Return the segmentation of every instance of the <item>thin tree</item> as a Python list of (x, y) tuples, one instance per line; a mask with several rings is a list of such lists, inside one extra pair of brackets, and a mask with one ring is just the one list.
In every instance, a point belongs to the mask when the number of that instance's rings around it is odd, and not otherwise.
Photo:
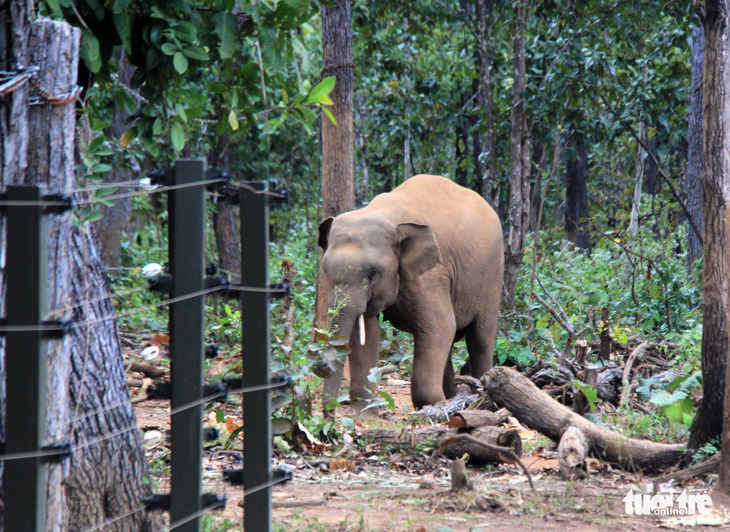
[[(330, 94), (333, 104), (329, 108), (336, 120), (336, 124), (325, 117), (321, 118), (322, 158), (322, 220), (354, 209), (354, 156), (353, 115), (353, 48), (351, 18), (351, 8), (349, 0), (336, 0), (332, 7), (323, 6), (321, 15), (322, 23), (323, 77), (336, 76), (336, 85)], [(315, 325), (323, 330), (328, 325), (328, 285), (323, 271), (320, 267), (317, 290), (315, 317)], [(338, 397), (339, 387), (343, 373), (341, 369), (324, 383), (324, 392), (334, 398)]]
[(531, 137), (523, 98), (526, 88), (526, 65), (525, 44), (526, 22), (529, 3), (527, 0), (520, 0), (513, 3), (513, 103), (511, 113), (510, 184), (510, 195), (508, 211), (509, 230), (505, 243), (505, 272), (504, 279), (505, 289), (504, 298), (511, 308), (514, 304), (515, 292), (519, 269), (523, 260), (526, 234), (529, 228), (530, 214), (530, 167)]
[[(688, 141), (687, 164), (684, 189), (686, 196), (687, 209), (695, 221), (695, 225), (701, 228), (702, 210), (702, 198), (700, 182), (700, 177), (702, 166), (702, 122), (703, 118), (702, 107), (702, 82), (704, 46), (704, 29), (700, 27), (694, 27), (692, 33), (692, 42), (691, 89), (688, 126)], [(687, 233), (687, 270), (692, 271), (692, 264), (702, 256), (702, 244), (699, 236), (692, 230), (688, 222)]]
[[(703, 201), (703, 327), (702, 350), (703, 399), (691, 426), (688, 448), (695, 450), (720, 435), (723, 424), (723, 405), (725, 405), (725, 431), (730, 430), (729, 407), (724, 400), (728, 345), (728, 291), (730, 287), (730, 269), (728, 259), (726, 213), (730, 190), (730, 160), (727, 155), (730, 150), (730, 105), (727, 100), (727, 77), (730, 72), (728, 40), (728, 0), (709, 0), (697, 10), (703, 22), (705, 37), (705, 50), (703, 70), (703, 131), (712, 133), (704, 136), (701, 181)], [(724, 462), (722, 468), (723, 482), (727, 487), (730, 470), (730, 439), (726, 438), (723, 444)]]

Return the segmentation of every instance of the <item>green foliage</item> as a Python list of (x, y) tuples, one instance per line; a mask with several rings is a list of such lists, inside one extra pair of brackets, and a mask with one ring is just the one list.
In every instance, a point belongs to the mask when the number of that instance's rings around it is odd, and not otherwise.
[(702, 379), (700, 371), (693, 374), (680, 375), (667, 384), (666, 382), (656, 378), (640, 379), (637, 392), (641, 398), (658, 406), (657, 415), (666, 417), (670, 423), (682, 424), (686, 426), (690, 426), (694, 415), (694, 402), (690, 395), (701, 387)]
[(597, 408), (596, 403), (598, 399), (597, 391), (589, 384), (584, 383), (578, 380), (574, 380), (572, 384), (578, 390), (583, 393), (587, 400), (590, 408), (590, 412), (594, 412)]

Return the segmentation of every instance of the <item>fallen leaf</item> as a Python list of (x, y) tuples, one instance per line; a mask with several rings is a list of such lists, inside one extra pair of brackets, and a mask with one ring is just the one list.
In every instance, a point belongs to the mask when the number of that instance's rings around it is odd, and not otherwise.
[(149, 341), (153, 346), (169, 345), (170, 339), (168, 335), (160, 333), (155, 333), (150, 336)]

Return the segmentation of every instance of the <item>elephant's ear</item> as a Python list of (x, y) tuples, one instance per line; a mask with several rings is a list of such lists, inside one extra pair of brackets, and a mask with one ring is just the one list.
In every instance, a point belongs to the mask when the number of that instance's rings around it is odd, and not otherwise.
[(325, 251), (327, 250), (330, 231), (332, 223), (334, 219), (333, 217), (329, 217), (320, 223), (319, 228), (318, 245)]
[(402, 282), (408, 282), (418, 277), (441, 263), (441, 253), (433, 231), (430, 226), (413, 223), (402, 223), (397, 226), (400, 237), (400, 256), (399, 275)]

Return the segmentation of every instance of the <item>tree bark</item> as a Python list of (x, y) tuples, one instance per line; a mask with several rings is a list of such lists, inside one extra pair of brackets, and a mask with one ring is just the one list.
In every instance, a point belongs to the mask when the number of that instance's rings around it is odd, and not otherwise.
[[(455, 177), (455, 182), (464, 187), (468, 186), (468, 172), (467, 157), (469, 144), (468, 129), (468, 120), (460, 113), (456, 116), (455, 127), (455, 169), (454, 173)], [(460, 99), (460, 108), (463, 108), (465, 103), (465, 96), (460, 87), (459, 91)]]
[[(545, 158), (545, 148), (542, 142), (538, 140), (533, 143), (533, 152), (532, 156), (533, 164), (531, 168), (530, 176), (533, 183), (531, 188), (530, 209), (530, 231), (534, 233), (538, 232), (538, 218), (541, 213), (542, 189), (542, 175)], [(533, 237), (537, 240), (537, 234)]]
[(474, 429), (461, 430), (456, 434), (450, 434), (441, 441), (439, 450), (446, 458), (453, 459), (460, 458), (465, 454), (469, 454), (469, 463), (478, 465), (492, 463), (513, 463), (510, 458), (497, 451), (491, 450), (459, 437), (461, 434), (465, 434), (491, 445), (510, 448), (518, 458), (522, 456), (522, 443), (519, 434), (515, 431), (502, 427), (484, 426)]
[(408, 12), (403, 21), (404, 43), (404, 87), (405, 91), (404, 98), (404, 157), (403, 180), (404, 182), (411, 177), (411, 134), (410, 111), (411, 73), (410, 69), (411, 51), (410, 35), (408, 30), (409, 20)]
[[(241, 246), (239, 209), (233, 205), (232, 200), (228, 197), (224, 197), (216, 202), (212, 218), (218, 257), (218, 265), (220, 270), (228, 275), (230, 280), (235, 283), (240, 282), (241, 274)], [(217, 138), (217, 147), (210, 152), (208, 162), (211, 168), (216, 168), (226, 171), (230, 170), (230, 161), (225, 148), (228, 140), (226, 134)]]
[[(101, 248), (100, 251), (107, 268), (116, 268), (120, 265), (121, 243), (123, 234), (131, 214), (131, 198), (121, 198), (114, 201), (112, 206), (99, 205), (99, 213), (104, 216), (95, 224)], [(112, 119), (110, 129), (110, 137), (117, 141), (128, 127), (124, 122), (130, 114), (116, 101), (112, 113)], [(116, 167), (105, 176), (105, 182), (121, 183), (130, 181), (134, 178), (135, 172), (132, 168), (120, 166)], [(127, 62), (125, 51), (121, 50), (118, 72), (118, 80), (128, 87), (135, 70), (134, 66)], [(124, 192), (129, 190), (122, 186), (118, 192)]]
[[(725, 391), (728, 344), (728, 293), (730, 289), (726, 214), (730, 176), (730, 161), (727, 156), (730, 151), (730, 105), (727, 100), (728, 69), (728, 49), (727, 0), (711, 0), (705, 3), (705, 50), (703, 70), (703, 129), (704, 133), (701, 181), (703, 201), (703, 327), (702, 352), (703, 398), (691, 426), (688, 447), (695, 450), (720, 435), (723, 428), (723, 410)], [(723, 438), (723, 452), (725, 469), (721, 468), (721, 478), (727, 488), (730, 477), (730, 438)], [(726, 418), (730, 410), (725, 410), (725, 431), (730, 430), (730, 421)]]
[(368, 121), (368, 108), (364, 93), (360, 92), (355, 96), (356, 101), (355, 111), (358, 119), (354, 121), (354, 141), (359, 151), (358, 162), (359, 160), (360, 172), (359, 181), (356, 185), (356, 192), (357, 204), (361, 205), (365, 202), (370, 200), (371, 195), (370, 190), (369, 170), (370, 164), (369, 142), (368, 135), (365, 128)]
[(674, 465), (680, 461), (684, 453), (684, 446), (654, 443), (650, 441), (628, 438), (616, 432), (599, 426), (578, 415), (556, 401), (539, 389), (528, 379), (511, 368), (495, 367), (487, 373), (486, 389), (492, 400), (500, 406), (508, 409), (523, 425), (537, 430), (555, 442), (559, 442), (568, 428), (574, 426), (585, 434), (589, 442), (590, 453), (597, 458), (618, 465), (627, 470), (653, 471)]
[(510, 184), (509, 209), (509, 230), (505, 245), (504, 298), (510, 308), (514, 307), (515, 292), (518, 274), (523, 259), (526, 234), (529, 227), (530, 195), (529, 179), (531, 142), (523, 96), (526, 89), (526, 67), (525, 44), (526, 21), (529, 2), (525, 0), (519, 0), (513, 3), (513, 75), (514, 79), (513, 102), (511, 113)]
[(492, 12), (492, 0), (476, 0), (476, 10), (479, 63), (479, 107), (483, 109), (487, 132), (483, 140), (480, 151), (482, 156), (486, 155), (487, 172), (483, 180), (484, 195), (491, 205), (496, 207), (497, 175), (498, 170), (497, 165), (496, 136), (494, 120), (494, 100), (491, 73), (491, 56), (489, 42), (488, 22)]
[[(92, 226), (86, 234), (74, 227), (69, 214), (52, 216), (49, 225), (49, 273), (48, 281), (50, 317), (77, 323), (105, 317), (111, 318), (91, 325), (74, 327), (62, 340), (49, 342), (48, 444), (70, 443), (77, 447), (65, 466), (48, 465), (46, 530), (85, 530), (139, 508), (141, 499), (152, 494), (146, 480), (146, 464), (134, 412), (129, 400), (110, 291), (105, 277), (97, 240)], [(71, 194), (74, 188), (74, 147), (75, 119), (74, 106), (27, 105), (27, 86), (0, 100), (0, 143), (5, 164), (0, 171), (3, 188), (9, 184), (44, 183), (51, 192)], [(75, 86), (78, 61), (79, 31), (64, 23), (44, 20), (29, 24), (30, 4), (23, 2), (0, 5), (0, 23), (10, 42), (0, 41), (0, 66), (5, 70), (15, 70), (19, 64), (39, 66), (38, 82), (51, 94), (67, 93)], [(115, 531), (146, 531), (161, 528), (144, 512), (138, 512), (115, 524)], [(3, 385), (1, 408), (5, 409), (5, 389)], [(3, 352), (1, 372), (5, 373)]]
[(583, 133), (572, 131), (573, 155), (568, 160), (566, 166), (566, 199), (564, 233), (566, 239), (582, 250), (589, 251), (591, 247), (591, 243), (588, 220), (589, 214), (587, 187), (587, 171), (588, 149)]
[[(704, 38), (704, 28), (695, 26), (692, 33), (693, 40), (692, 51), (691, 87), (688, 127), (688, 149), (685, 188), (687, 208), (697, 227), (702, 228), (702, 194), (700, 180), (702, 165), (703, 133), (703, 114), (702, 110), (703, 92), (702, 84), (703, 72)], [(702, 256), (702, 242), (688, 223), (687, 232), (688, 237), (687, 248), (687, 271), (692, 272), (692, 264)]]
[[(322, 131), (322, 218), (326, 219), (354, 209), (353, 141), (353, 57), (351, 15), (351, 8), (349, 0), (335, 0), (333, 7), (322, 6), (322, 27), (323, 66), (322, 77), (336, 76), (336, 84), (330, 96), (333, 102), (330, 109), (337, 122), (336, 126), (326, 117), (321, 117)], [(315, 315), (315, 326), (324, 329), (328, 327), (328, 287), (326, 277), (320, 265), (317, 287)], [(340, 370), (324, 382), (324, 392), (335, 398), (339, 396), (339, 388), (343, 371)]]

